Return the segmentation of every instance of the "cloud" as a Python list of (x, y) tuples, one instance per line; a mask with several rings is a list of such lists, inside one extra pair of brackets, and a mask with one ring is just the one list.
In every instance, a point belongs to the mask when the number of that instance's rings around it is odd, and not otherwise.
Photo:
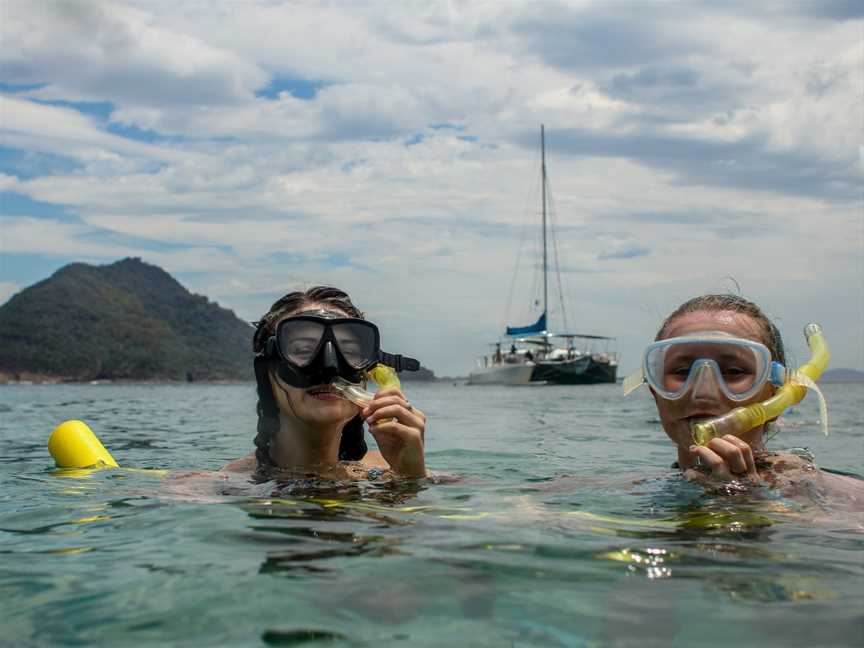
[(513, 20), (512, 31), (522, 39), (528, 51), (539, 56), (554, 67), (566, 70), (581, 70), (595, 68), (614, 68), (637, 64), (647, 60), (669, 60), (691, 51), (697, 42), (677, 32), (677, 38), (668, 38), (673, 34), (665, 32), (669, 24), (656, 19), (673, 9), (656, 5), (648, 12), (642, 10), (628, 11), (617, 5), (602, 7), (575, 8), (562, 3), (545, 3), (526, 7), (524, 13)]
[(793, 12), (797, 12), (806, 16), (842, 21), (864, 18), (864, 8), (862, 8), (861, 3), (854, 0), (798, 0), (800, 1), (786, 5), (787, 9)]
[(71, 3), (51, 0), (31, 5), (24, 11), (20, 4), (2, 11), (5, 19), (3, 44), (0, 48), (0, 65), (6, 69), (4, 80), (12, 84), (44, 84), (30, 95), (48, 99), (100, 100), (110, 96), (116, 104), (134, 103), (149, 106), (162, 106), (166, 104), (209, 105), (234, 102), (253, 95), (255, 89), (267, 83), (267, 73), (232, 52), (210, 46), (198, 39), (163, 27), (147, 12), (127, 6), (97, 2), (89, 3)]
[(634, 244), (620, 245), (617, 249), (600, 251), (597, 255), (597, 260), (630, 259), (642, 257), (649, 255), (652, 252), (646, 247)]
[(149, 0), (145, 2), (3, 4), (4, 37), (0, 43), (0, 188), (4, 193), (1, 282), (23, 287), (70, 261), (110, 262), (121, 256), (140, 256), (171, 271), (190, 287), (255, 320), (277, 296), (300, 285), (329, 283), (345, 287), (382, 327), (389, 348), (428, 359), (438, 372), (463, 373), (505, 324), (536, 300), (540, 211), (538, 125), (545, 122), (550, 197), (548, 218), (556, 224), (562, 288), (577, 303), (569, 311), (582, 331), (618, 335), (630, 360), (667, 309), (731, 276), (797, 327), (802, 302), (819, 303), (824, 321), (835, 324), (839, 353), (853, 358), (863, 342), (847, 313), (862, 306), (860, 141), (860, 66), (864, 51), (854, 8), (842, 3), (660, 3), (649, 12), (606, 3), (469, 3), (397, 4), (382, 12), (379, 2), (283, 5), (266, 1), (208, 5)]
[[(56, 204), (36, 201), (23, 194), (12, 191), (0, 191), (0, 218), (4, 219), (21, 215), (60, 221), (65, 222), (80, 222), (80, 218)], [(15, 185), (10, 183), (10, 189), (14, 189)]]
[(48, 105), (10, 95), (0, 95), (0, 108), (3, 116), (0, 127), (4, 149), (10, 155), (19, 159), (17, 165), (13, 159), (6, 170), (21, 166), (20, 160), (30, 161), (30, 168), (25, 167), (20, 177), (39, 178), (32, 165), (41, 163), (46, 166), (41, 175), (53, 174), (73, 176), (84, 171), (94, 176), (119, 175), (139, 170), (149, 172), (157, 170), (163, 163), (191, 157), (190, 153), (182, 153), (172, 148), (140, 142), (105, 132), (94, 119), (72, 108)]
[(615, 75), (611, 80), (610, 87), (623, 95), (630, 95), (644, 88), (669, 87), (676, 88), (692, 88), (700, 84), (701, 76), (699, 72), (690, 68), (673, 66), (667, 68), (649, 67), (641, 68), (633, 73), (623, 73)]
[(727, 186), (811, 196), (847, 202), (856, 200), (860, 195), (858, 172), (848, 160), (834, 161), (819, 160), (801, 153), (772, 151), (765, 139), (749, 138), (732, 142), (718, 142), (705, 139), (655, 134), (631, 135), (568, 130), (556, 132), (555, 151), (586, 157), (620, 157), (638, 160), (657, 168), (662, 168), (675, 172), (678, 183)]

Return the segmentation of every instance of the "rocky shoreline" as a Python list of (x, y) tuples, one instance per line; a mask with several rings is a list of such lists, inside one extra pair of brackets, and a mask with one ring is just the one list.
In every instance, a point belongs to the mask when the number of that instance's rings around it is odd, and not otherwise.
[(49, 385), (72, 384), (80, 385), (127, 384), (173, 384), (177, 385), (186, 384), (252, 384), (255, 380), (223, 379), (182, 380), (168, 378), (93, 378), (71, 377), (29, 372), (22, 372), (13, 374), (0, 372), (0, 385)]

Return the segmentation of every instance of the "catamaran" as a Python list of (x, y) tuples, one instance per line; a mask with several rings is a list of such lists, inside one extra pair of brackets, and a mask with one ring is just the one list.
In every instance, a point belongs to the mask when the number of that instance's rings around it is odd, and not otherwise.
[[(541, 125), (540, 141), (541, 149), (541, 166), (542, 260), (543, 282), (542, 311), (535, 323), (527, 326), (506, 327), (505, 337), (508, 341), (496, 343), (495, 353), (482, 359), (475, 370), (469, 376), (469, 384), (493, 383), (522, 384), (529, 382), (552, 384), (582, 384), (615, 383), (617, 376), (617, 354), (614, 348), (615, 337), (566, 332), (549, 332), (547, 324), (549, 310), (548, 279), (549, 271), (547, 205), (548, 181), (545, 156), (545, 127)], [(510, 350), (502, 352), (502, 344)]]

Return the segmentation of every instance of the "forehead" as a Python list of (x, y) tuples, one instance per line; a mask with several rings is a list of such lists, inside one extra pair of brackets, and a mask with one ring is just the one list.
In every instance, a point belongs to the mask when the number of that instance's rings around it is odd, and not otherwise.
[(761, 323), (749, 315), (732, 311), (695, 311), (678, 317), (672, 322), (665, 332), (664, 339), (709, 331), (721, 331), (737, 337), (765, 343), (765, 333)]
[(281, 316), (278, 321), (281, 321), (300, 314), (316, 315), (323, 311), (338, 317), (350, 317), (346, 312), (339, 308), (331, 305), (316, 303), (307, 303), (292, 311), (286, 313)]

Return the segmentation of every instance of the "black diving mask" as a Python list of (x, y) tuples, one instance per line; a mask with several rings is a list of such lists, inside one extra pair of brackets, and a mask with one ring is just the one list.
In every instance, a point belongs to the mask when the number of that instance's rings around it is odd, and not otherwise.
[(352, 383), (360, 383), (364, 377), (364, 373), (380, 362), (396, 369), (418, 370), (420, 364), (414, 359), (382, 352), (380, 348), (380, 334), (376, 325), (363, 319), (346, 317), (327, 311), (312, 311), (283, 319), (276, 326), (275, 334), (268, 339), (262, 356), (278, 360), (275, 369), (280, 378), (291, 386), (302, 388), (329, 383), (338, 376)]

